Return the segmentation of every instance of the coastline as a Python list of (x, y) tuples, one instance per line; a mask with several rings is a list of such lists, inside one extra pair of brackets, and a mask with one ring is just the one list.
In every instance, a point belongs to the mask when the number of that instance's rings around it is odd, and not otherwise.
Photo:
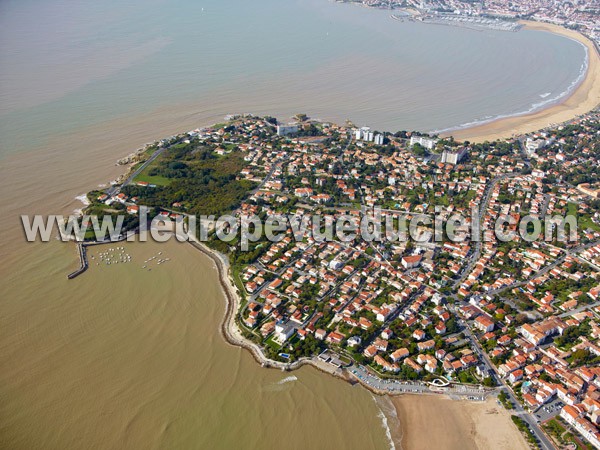
[(596, 47), (587, 37), (575, 31), (556, 25), (530, 21), (519, 21), (526, 29), (550, 32), (577, 41), (585, 46), (588, 51), (588, 68), (584, 79), (574, 90), (570, 95), (566, 96), (557, 104), (533, 113), (503, 118), (472, 127), (441, 132), (442, 137), (452, 136), (459, 141), (483, 142), (509, 138), (516, 135), (534, 132), (545, 128), (551, 125), (567, 122), (596, 108), (600, 103), (600, 56)]
[[(211, 249), (203, 243), (190, 240), (189, 244), (206, 256), (212, 261), (217, 271), (220, 286), (225, 299), (226, 307), (224, 317), (220, 326), (220, 333), (228, 344), (247, 350), (261, 367), (266, 368), (278, 369), (282, 371), (294, 371), (306, 365), (311, 366), (320, 371), (331, 375), (344, 381), (354, 384), (345, 375), (345, 371), (336, 369), (314, 358), (303, 358), (290, 363), (285, 363), (268, 358), (264, 353), (261, 347), (243, 336), (235, 320), (236, 314), (239, 309), (241, 302), (240, 298), (230, 276), (230, 269), (228, 260), (224, 255)], [(367, 385), (361, 384), (375, 395), (384, 395), (387, 393), (376, 390)]]
[(188, 243), (212, 260), (217, 270), (220, 286), (226, 301), (226, 307), (223, 321), (221, 322), (220, 331), (227, 343), (248, 350), (255, 360), (264, 367), (275, 368), (282, 370), (294, 370), (308, 363), (310, 360), (301, 359), (292, 363), (284, 363), (272, 360), (266, 357), (260, 347), (243, 336), (235, 321), (235, 317), (241, 303), (241, 299), (237, 293), (229, 275), (229, 263), (225, 256), (211, 249), (201, 242), (189, 240)]
[(220, 326), (220, 333), (228, 344), (247, 350), (261, 367), (266, 368), (278, 369), (282, 371), (293, 371), (308, 365), (322, 372), (333, 376), (351, 384), (359, 384), (375, 395), (382, 396), (393, 396), (387, 392), (378, 390), (354, 377), (347, 376), (346, 371), (338, 369), (315, 358), (303, 358), (290, 363), (275, 361), (267, 357), (260, 346), (244, 337), (241, 332), (235, 320), (236, 314), (239, 309), (241, 302), (240, 298), (230, 276), (229, 263), (226, 257), (220, 253), (213, 250), (201, 242), (189, 240), (189, 244), (206, 256), (213, 262), (217, 271), (220, 286), (225, 299), (226, 307), (224, 317)]
[(527, 450), (528, 447), (517, 429), (512, 424), (506, 414), (503, 426), (495, 429), (489, 421), (475, 428), (475, 422), (489, 413), (489, 408), (492, 404), (496, 410), (501, 409), (496, 404), (495, 396), (487, 396), (486, 401), (457, 400), (443, 393), (430, 392), (419, 395), (404, 393), (394, 393), (381, 391), (355, 377), (350, 377), (345, 370), (336, 369), (316, 358), (304, 358), (292, 363), (284, 363), (272, 360), (265, 356), (260, 346), (250, 341), (243, 336), (235, 320), (241, 301), (236, 288), (230, 276), (228, 260), (224, 255), (211, 249), (201, 242), (189, 240), (188, 243), (210, 259), (214, 264), (226, 305), (224, 316), (219, 328), (220, 333), (228, 344), (247, 350), (261, 367), (276, 369), (283, 371), (293, 371), (308, 366), (353, 385), (357, 384), (369, 391), (379, 408), (382, 427), (390, 444), (390, 449), (431, 449), (431, 436), (427, 430), (430, 416), (435, 411), (444, 411), (440, 416), (443, 423), (434, 434), (441, 444), (447, 443), (447, 418), (451, 416), (452, 438), (461, 445), (447, 448), (465, 450), (461, 443), (465, 433), (475, 445), (469, 448), (478, 449), (489, 448), (496, 438), (503, 439), (510, 443), (517, 441), (523, 444), (516, 447), (506, 446), (502, 440), (501, 450)]
[[(292, 362), (284, 362), (271, 359), (265, 355), (262, 347), (244, 336), (236, 320), (237, 314), (242, 304), (238, 288), (233, 280), (229, 259), (222, 253), (212, 249), (202, 242), (194, 238), (190, 238), (187, 243), (208, 257), (214, 265), (218, 275), (220, 290), (225, 298), (225, 310), (223, 319), (219, 326), (220, 333), (225, 341), (230, 345), (247, 350), (261, 367), (277, 369), (284, 371), (294, 371), (308, 364), (321, 372), (331, 375), (352, 385), (358, 384), (376, 396), (389, 398), (407, 395), (417, 395), (405, 389), (395, 390), (391, 388), (382, 389), (371, 384), (362, 377), (360, 373), (352, 372), (346, 367), (333, 366), (317, 357), (304, 357)], [(444, 391), (430, 389), (426, 384), (422, 383), (426, 390), (418, 388), (418, 394), (433, 397), (443, 397), (449, 400), (475, 395), (483, 395), (477, 403), (491, 395), (496, 389), (484, 389), (479, 385), (480, 392), (470, 393), (461, 392), (457, 393), (451, 389)], [(92, 245), (101, 245), (114, 241), (77, 244), (80, 263), (80, 268), (69, 274), (68, 279), (74, 278), (87, 269), (87, 259), (84, 252), (86, 247)], [(128, 179), (134, 171), (135, 164), (128, 163), (128, 170), (120, 174), (118, 180)], [(381, 381), (379, 374), (366, 371), (367, 375), (371, 375)], [(157, 142), (146, 143), (144, 148)], [(140, 149), (127, 157), (140, 152)], [(82, 196), (75, 197), (80, 201)]]
[[(441, 417), (457, 415), (450, 427), (446, 419), (436, 429), (445, 440), (447, 433), (455, 437), (459, 433), (465, 433), (472, 440), (470, 448), (484, 448), (490, 446), (486, 437), (475, 431), (473, 415), (490, 414), (485, 411), (494, 398), (489, 398), (484, 402), (472, 402), (430, 392), (425, 395), (397, 394), (378, 390), (354, 377), (348, 371), (337, 369), (315, 358), (303, 358), (291, 363), (275, 361), (267, 357), (259, 345), (245, 338), (236, 320), (242, 301), (231, 275), (230, 265), (226, 256), (211, 249), (202, 243), (190, 241), (190, 245), (211, 259), (217, 270), (220, 287), (226, 302), (224, 316), (219, 326), (220, 332), (227, 343), (233, 346), (242, 348), (250, 352), (255, 361), (265, 368), (271, 368), (283, 371), (293, 371), (307, 365), (352, 384), (359, 384), (373, 394), (392, 400), (397, 416), (402, 418), (399, 438), (395, 435), (393, 441), (402, 448), (430, 448), (431, 440), (426, 425), (416, 426), (412, 423), (418, 419), (427, 425), (430, 416), (417, 408), (419, 412), (413, 412), (413, 407), (406, 408), (398, 405), (414, 404), (437, 405), (433, 410), (441, 409)], [(459, 140), (483, 141), (508, 137), (509, 133), (520, 134), (541, 129), (552, 123), (565, 122), (596, 107), (600, 101), (600, 60), (596, 47), (581, 34), (556, 26), (534, 23), (525, 23), (526, 28), (537, 29), (560, 34), (576, 39), (588, 47), (588, 69), (582, 82), (559, 104), (535, 113), (502, 119), (475, 127), (448, 132), (443, 135), (452, 135)], [(460, 421), (463, 426), (452, 426), (454, 421)], [(515, 427), (510, 424), (518, 436), (522, 439)], [(497, 448), (515, 448), (503, 445)], [(453, 432), (447, 432), (447, 428), (453, 428)], [(384, 421), (385, 427), (389, 431), (388, 424)], [(474, 441), (474, 432), (479, 439)], [(495, 414), (507, 414), (503, 411)], [(466, 416), (468, 410), (472, 415)], [(558, 33), (555, 28), (563, 32)]]
[[(203, 243), (196, 240), (188, 240), (190, 245), (211, 259), (217, 271), (220, 286), (226, 302), (225, 314), (220, 326), (220, 333), (228, 344), (247, 350), (261, 367), (277, 369), (284, 371), (293, 371), (307, 365), (312, 367), (322, 372), (333, 376), (352, 385), (360, 385), (373, 394), (390, 398), (399, 397), (410, 395), (414, 397), (421, 396), (444, 398), (452, 401), (456, 392), (450, 391), (445, 392), (431, 391), (420, 392), (419, 395), (380, 389), (371, 385), (344, 368), (338, 368), (320, 360), (316, 357), (309, 358), (305, 357), (290, 363), (286, 363), (273, 360), (267, 357), (260, 346), (244, 337), (235, 319), (241, 303), (240, 297), (230, 275), (230, 267), (226, 256), (210, 248)], [(489, 400), (495, 390), (480, 393)], [(469, 402), (470, 403), (481, 403), (481, 401)]]

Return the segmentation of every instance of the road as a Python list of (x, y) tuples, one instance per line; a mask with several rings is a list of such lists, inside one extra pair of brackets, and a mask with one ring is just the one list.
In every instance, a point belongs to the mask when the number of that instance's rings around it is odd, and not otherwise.
[(543, 220), (546, 216), (550, 200), (550, 195), (548, 194), (543, 194), (544, 198), (544, 202), (541, 209), (540, 214), (540, 218)]
[(151, 157), (147, 160), (138, 168), (120, 185), (115, 185), (111, 186), (105, 191), (108, 196), (112, 196), (120, 192), (121, 188), (129, 184), (136, 177), (151, 163), (167, 149), (162, 147), (154, 152)]
[(253, 196), (257, 192), (264, 187), (264, 186), (269, 180), (273, 174), (282, 162), (286, 159), (287, 159), (287, 154), (285, 157), (277, 160), (273, 163), (269, 172), (260, 183), (260, 184), (249, 193), (248, 196), (249, 197)]
[(600, 305), (600, 301), (598, 301), (591, 304), (583, 305), (575, 309), (562, 313), (557, 316), (562, 318), (574, 315), (584, 311), (587, 310), (595, 308)]
[(386, 391), (390, 393), (432, 394), (437, 393), (473, 400), (483, 400), (488, 396), (497, 393), (497, 390), (480, 388), (475, 386), (459, 385), (453, 385), (449, 387), (436, 387), (431, 390), (428, 383), (417, 381), (402, 381), (390, 379), (386, 380), (372, 374), (366, 367), (359, 365), (352, 365), (347, 369), (351, 374), (357, 378), (360, 382), (380, 391)]
[(515, 412), (520, 418), (526, 422), (534, 435), (535, 435), (539, 442), (542, 450), (555, 450), (554, 446), (548, 437), (544, 433), (539, 426), (535, 417), (524, 409), (508, 385), (502, 377), (481, 346), (467, 324), (461, 319), (459, 319), (459, 323), (463, 326), (465, 334), (469, 337), (480, 360), (484, 362), (495, 375), (497, 381), (501, 383), (506, 394), (515, 407)]
[(499, 182), (522, 175), (519, 173), (517, 174), (503, 174), (493, 179), (485, 188), (482, 201), (478, 212), (479, 222), (480, 227), (474, 249), (468, 257), (467, 265), (462, 269), (461, 274), (452, 287), (453, 290), (456, 290), (472, 271), (475, 265), (479, 259), (481, 254), (482, 238), (483, 231), (481, 222), (484, 218), (492, 193), (493, 189)]
[(552, 263), (535, 272), (528, 280), (513, 283), (509, 285), (493, 290), (488, 291), (486, 294), (492, 296), (500, 294), (508, 290), (525, 285), (532, 280), (545, 274), (564, 262), (568, 256), (574, 256), (578, 253), (596, 245), (600, 245), (600, 241), (595, 241), (584, 245), (581, 245), (572, 249), (564, 250), (565, 254), (557, 259)]

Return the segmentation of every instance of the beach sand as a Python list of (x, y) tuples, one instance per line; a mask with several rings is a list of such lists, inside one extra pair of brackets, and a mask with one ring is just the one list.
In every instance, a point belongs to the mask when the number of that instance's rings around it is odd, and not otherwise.
[(579, 41), (588, 48), (589, 60), (588, 71), (584, 80), (569, 97), (562, 102), (544, 110), (526, 115), (511, 117), (494, 121), (489, 123), (465, 129), (452, 131), (442, 134), (446, 136), (453, 136), (458, 140), (467, 140), (473, 142), (481, 142), (509, 138), (515, 135), (533, 132), (547, 127), (553, 124), (565, 122), (594, 109), (600, 104), (600, 58), (595, 46), (588, 38), (577, 32), (556, 25), (527, 21), (520, 22), (528, 29), (545, 31), (561, 35)]
[(524, 438), (512, 422), (509, 412), (497, 404), (496, 398), (490, 397), (486, 402), (476, 402), (452, 400), (442, 396), (428, 396), (403, 395), (391, 398), (401, 422), (401, 436), (394, 440), (402, 439), (396, 447), (406, 450), (434, 449), (445, 450), (493, 449), (498, 450), (525, 450), (529, 448)]

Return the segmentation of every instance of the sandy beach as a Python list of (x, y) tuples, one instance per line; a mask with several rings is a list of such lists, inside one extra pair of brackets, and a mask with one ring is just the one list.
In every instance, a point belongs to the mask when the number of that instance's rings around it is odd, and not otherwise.
[(481, 142), (509, 138), (514, 135), (532, 132), (549, 126), (553, 124), (563, 123), (592, 110), (600, 104), (600, 59), (597, 49), (589, 39), (578, 32), (555, 25), (528, 21), (520, 22), (528, 29), (550, 32), (576, 40), (586, 46), (588, 50), (589, 60), (588, 70), (584, 80), (571, 95), (560, 103), (538, 112), (525, 115), (506, 118), (470, 128), (448, 132), (443, 136), (453, 136), (458, 140), (468, 140), (472, 142)]
[(459, 401), (440, 396), (425, 396), (403, 395), (391, 398), (400, 421), (401, 431), (399, 436), (394, 436), (394, 441), (401, 441), (397, 447), (406, 450), (436, 449), (453, 450), (486, 449), (509, 450), (525, 450), (529, 448), (525, 440), (512, 422), (510, 415), (503, 407), (499, 406), (493, 397), (484, 402)]

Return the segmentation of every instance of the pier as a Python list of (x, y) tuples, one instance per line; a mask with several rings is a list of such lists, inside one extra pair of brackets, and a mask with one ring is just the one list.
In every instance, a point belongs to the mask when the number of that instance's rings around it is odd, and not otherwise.
[(86, 246), (82, 243), (78, 241), (77, 245), (80, 262), (80, 267), (73, 272), (67, 275), (67, 279), (72, 279), (76, 277), (84, 272), (88, 269), (88, 264)]

